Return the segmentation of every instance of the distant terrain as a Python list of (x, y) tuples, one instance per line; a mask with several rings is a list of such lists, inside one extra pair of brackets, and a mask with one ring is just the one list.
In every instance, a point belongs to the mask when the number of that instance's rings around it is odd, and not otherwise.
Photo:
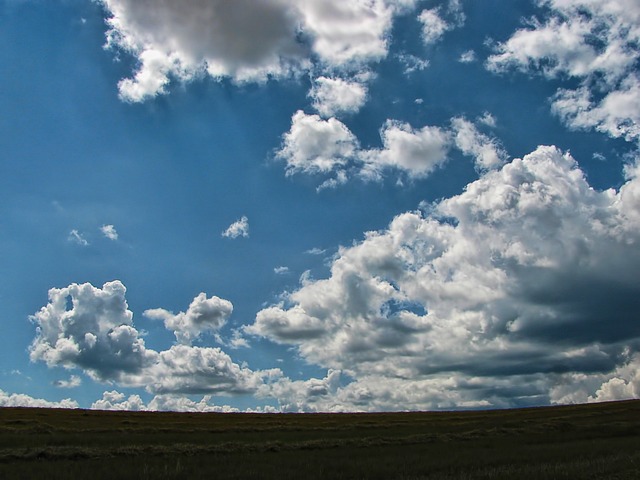
[(118, 412), (20, 408), (0, 408), (0, 478), (104, 479), (133, 478), (151, 479), (176, 478), (241, 479), (245, 478), (338, 479), (376, 478), (383, 479), (498, 479), (574, 479), (579, 478), (640, 479), (640, 400), (598, 404), (489, 411), (361, 414), (255, 414)]

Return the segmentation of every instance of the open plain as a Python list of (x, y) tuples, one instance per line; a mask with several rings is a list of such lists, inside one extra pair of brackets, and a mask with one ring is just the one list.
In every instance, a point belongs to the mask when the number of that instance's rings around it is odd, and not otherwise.
[(593, 478), (640, 479), (640, 400), (599, 404), (487, 411), (350, 414), (246, 414), (143, 412), (115, 412), (80, 410), (13, 408), (0, 408), (0, 478), (100, 479), (127, 478), (219, 478), (226, 479), (259, 478), (354, 479), (358, 478), (439, 479), (477, 478), (560, 479)]

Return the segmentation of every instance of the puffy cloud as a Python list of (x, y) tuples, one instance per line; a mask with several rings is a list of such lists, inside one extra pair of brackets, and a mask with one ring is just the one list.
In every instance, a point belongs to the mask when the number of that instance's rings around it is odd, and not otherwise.
[(79, 408), (79, 404), (75, 400), (69, 399), (65, 399), (58, 402), (53, 402), (42, 399), (34, 398), (24, 394), (9, 394), (0, 389), (0, 407), (27, 407), (50, 408)]
[(429, 45), (437, 42), (451, 26), (440, 16), (439, 9), (426, 9), (421, 12), (418, 18), (422, 25), (422, 37), (425, 44)]
[(163, 309), (150, 309), (145, 311), (144, 315), (149, 318), (163, 320), (165, 327), (169, 330), (173, 331), (178, 342), (185, 344), (189, 344), (199, 336), (202, 332), (209, 331), (213, 332), (218, 330), (225, 325), (233, 310), (233, 305), (227, 300), (214, 296), (208, 299), (205, 293), (201, 293), (194, 298), (187, 311), (176, 314)]
[(285, 275), (289, 273), (290, 271), (288, 267), (284, 266), (274, 267), (274, 273), (280, 275)]
[(118, 240), (119, 236), (114, 226), (115, 225), (103, 225), (100, 229), (100, 230), (105, 237), (113, 241)]
[(334, 78), (320, 77), (314, 80), (314, 85), (309, 95), (313, 100), (313, 107), (324, 117), (331, 117), (341, 113), (355, 113), (364, 105), (367, 95), (367, 91), (366, 86), (359, 82), (352, 82), (339, 78)]
[[(430, 45), (435, 43), (440, 40), (443, 35), (448, 31), (460, 26), (464, 23), (465, 17), (459, 0), (450, 0), (443, 15), (442, 6), (436, 8), (423, 10), (419, 15), (418, 19), (422, 25), (422, 38), (425, 45)], [(443, 18), (444, 15), (448, 19)]]
[(112, 391), (105, 391), (102, 398), (96, 401), (91, 405), (91, 409), (98, 410), (129, 411), (166, 411), (189, 412), (217, 412), (222, 413), (239, 412), (238, 409), (226, 405), (222, 406), (215, 405), (211, 401), (211, 396), (205, 395), (200, 401), (196, 402), (185, 396), (171, 395), (155, 395), (146, 405), (139, 395), (131, 395), (127, 398), (123, 393), (114, 390)]
[(291, 128), (283, 137), (283, 145), (281, 150), (277, 152), (277, 157), (285, 161), (287, 174), (302, 173), (308, 174), (325, 173), (330, 172), (336, 168), (344, 166), (355, 153), (358, 147), (356, 138), (344, 124), (335, 118), (324, 120), (317, 115), (308, 115), (301, 111), (297, 111), (293, 116)]
[[(457, 117), (452, 120), (452, 126), (454, 134), (454, 141), (457, 147), (466, 155), (475, 157), (476, 166), (484, 170), (501, 166), (507, 159), (507, 154), (497, 141), (479, 132), (475, 125), (469, 121), (461, 117)], [(495, 124), (495, 120), (489, 114), (485, 114), (481, 121)]]
[[(331, 266), (329, 278), (316, 280), (304, 279), (299, 289), (286, 295), (284, 303), (263, 309), (245, 332), (297, 347), (299, 354), (308, 361), (327, 368), (342, 371), (356, 381), (339, 389), (327, 402), (350, 408), (366, 404), (385, 409), (397, 402), (407, 408), (428, 407), (480, 406), (483, 400), (494, 406), (541, 404), (562, 396), (552, 388), (568, 375), (606, 375), (619, 367), (623, 352), (635, 353), (640, 345), (640, 331), (633, 315), (640, 307), (636, 273), (640, 263), (640, 186), (637, 166), (627, 168), (627, 182), (618, 190), (597, 191), (590, 187), (574, 159), (553, 147), (540, 147), (531, 154), (486, 172), (462, 193), (434, 205), (426, 218), (416, 211), (398, 215), (384, 232), (369, 232), (361, 243), (340, 249)], [(586, 390), (590, 396), (608, 379), (603, 376)]]
[(101, 380), (117, 379), (125, 373), (137, 372), (154, 361), (155, 353), (146, 349), (143, 339), (139, 338), (138, 333), (132, 325), (133, 313), (129, 311), (125, 297), (126, 289), (120, 281), (104, 283), (102, 290), (87, 283), (82, 285), (73, 284), (65, 288), (53, 288), (49, 290), (49, 303), (30, 318), (38, 325), (36, 336), (30, 347), (30, 356), (32, 361), (41, 360), (46, 362), (49, 366), (60, 365), (67, 367), (77, 366), (88, 371), (92, 377)]
[(247, 216), (242, 216), (240, 219), (233, 223), (223, 232), (221, 236), (234, 239), (240, 236), (245, 238), (249, 236), (249, 225)]
[[(53, 288), (49, 292), (49, 303), (30, 318), (38, 325), (36, 336), (29, 349), (32, 361), (43, 361), (52, 367), (80, 368), (96, 380), (134, 387), (145, 387), (151, 393), (217, 393), (224, 394), (247, 393), (257, 390), (263, 383), (281, 374), (280, 370), (255, 371), (238, 365), (224, 352), (218, 348), (177, 345), (160, 352), (146, 348), (144, 341), (133, 324), (133, 315), (126, 302), (124, 285), (120, 281), (106, 282), (102, 288), (97, 288), (88, 283), (82, 285), (74, 284), (62, 289)], [(161, 309), (149, 310), (147, 316), (163, 319), (179, 340), (190, 341), (202, 331), (219, 328), (224, 324), (232, 309), (231, 302), (202, 294), (193, 300), (187, 312), (176, 315)]]
[(414, 130), (409, 124), (390, 120), (385, 123), (380, 133), (383, 144), (383, 149), (364, 151), (361, 156), (366, 164), (365, 175), (371, 174), (376, 175), (379, 170), (387, 168), (396, 168), (402, 171), (406, 171), (412, 177), (425, 177), (446, 161), (450, 141), (447, 132), (438, 127), (432, 126), (426, 126), (419, 130)]
[[(407, 123), (388, 119), (380, 130), (382, 147), (377, 149), (361, 149), (356, 138), (346, 125), (335, 118), (324, 120), (317, 115), (309, 115), (299, 111), (294, 114), (290, 131), (283, 136), (283, 146), (275, 155), (285, 161), (287, 175), (298, 174), (322, 174), (335, 176), (322, 184), (319, 189), (336, 186), (347, 182), (350, 178), (357, 176), (365, 180), (380, 180), (388, 171), (406, 175), (411, 179), (425, 178), (447, 161), (450, 148), (456, 147), (466, 155), (474, 157), (478, 167), (484, 169), (493, 168), (502, 164), (508, 156), (497, 141), (480, 132), (475, 125), (463, 118), (453, 118), (449, 129), (427, 125), (417, 130)], [(496, 122), (490, 115), (486, 114), (478, 123)]]
[(128, 399), (125, 398), (125, 395), (115, 390), (111, 391), (105, 391), (102, 398), (96, 401), (91, 405), (91, 409), (98, 410), (129, 411), (144, 411), (146, 408), (143, 401), (139, 395), (130, 395)]
[(544, 0), (541, 4), (549, 8), (550, 14), (546, 20), (531, 19), (529, 27), (518, 30), (505, 42), (499, 44), (496, 53), (487, 60), (487, 68), (499, 72), (514, 68), (523, 71), (538, 71), (548, 77), (572, 77), (581, 81), (578, 88), (560, 89), (553, 99), (553, 110), (572, 128), (595, 128), (612, 136), (638, 140), (640, 136), (638, 125), (638, 106), (640, 102), (640, 91), (637, 67), (640, 56), (640, 6), (634, 0)]
[(231, 394), (250, 393), (256, 391), (267, 378), (280, 375), (280, 370), (255, 371), (241, 367), (232, 361), (230, 357), (219, 348), (203, 347), (195, 347), (183, 345), (174, 345), (168, 350), (159, 352), (157, 362), (138, 374), (129, 379), (129, 384), (145, 385), (149, 392), (162, 394), (175, 393), (201, 394), (208, 393)]
[(185, 0), (179, 3), (156, 0), (101, 0), (108, 16), (107, 47), (126, 50), (138, 59), (138, 68), (131, 78), (123, 79), (119, 84), (120, 97), (127, 101), (138, 102), (162, 93), (171, 80), (189, 81), (201, 75), (208, 75), (214, 78), (228, 77), (238, 82), (263, 81), (268, 78), (287, 76), (309, 69), (314, 61), (330, 69), (356, 70), (364, 63), (381, 59), (387, 54), (387, 38), (394, 15), (406, 11), (416, 3), (412, 0), (357, 0), (346, 2), (339, 0), (316, 1), (312, 0), (268, 0), (257, 2), (250, 0)]

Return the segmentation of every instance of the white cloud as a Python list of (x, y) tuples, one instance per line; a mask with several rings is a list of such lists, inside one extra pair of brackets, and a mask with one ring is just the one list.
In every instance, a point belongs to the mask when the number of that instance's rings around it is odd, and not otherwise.
[(114, 226), (115, 225), (103, 225), (100, 229), (104, 236), (109, 239), (114, 241), (118, 240), (119, 236)]
[(381, 130), (380, 135), (383, 142), (383, 148), (378, 150), (371, 150), (362, 152), (361, 157), (365, 163), (364, 175), (377, 176), (380, 169), (395, 168), (407, 172), (410, 176), (418, 178), (426, 176), (446, 161), (449, 144), (449, 137), (446, 131), (434, 126), (426, 126), (419, 130), (414, 130), (409, 124), (388, 120)]
[(125, 398), (125, 395), (115, 390), (110, 391), (104, 391), (102, 399), (96, 401), (91, 405), (91, 409), (96, 410), (128, 411), (143, 411), (147, 409), (143, 401), (139, 395), (130, 395), (128, 399)]
[(518, 30), (505, 42), (499, 44), (496, 53), (487, 60), (487, 68), (499, 73), (511, 69), (539, 72), (550, 78), (572, 77), (580, 81), (578, 88), (559, 89), (553, 100), (553, 111), (572, 128), (594, 128), (615, 137), (623, 137), (629, 140), (638, 140), (640, 136), (638, 109), (640, 105), (640, 79), (637, 72), (637, 64), (640, 59), (640, 6), (635, 0), (547, 0), (539, 3), (550, 8), (550, 16), (544, 22), (533, 18), (528, 27)]
[(234, 408), (227, 405), (221, 406), (216, 405), (211, 402), (211, 396), (205, 395), (200, 401), (196, 402), (184, 396), (172, 395), (155, 395), (146, 405), (139, 395), (130, 395), (128, 398), (123, 394), (115, 390), (103, 392), (103, 397), (92, 404), (91, 408), (95, 410), (136, 411), (166, 411), (189, 412), (213, 412), (222, 413), (239, 412), (238, 408)]
[[(304, 279), (299, 289), (285, 296), (284, 303), (264, 308), (245, 332), (295, 346), (303, 359), (326, 368), (341, 371), (355, 381), (338, 389), (308, 409), (364, 409), (441, 408), (538, 404), (551, 401), (559, 395), (554, 386), (566, 375), (604, 375), (589, 385), (586, 396), (627, 395), (635, 386), (634, 376), (606, 376), (621, 368), (625, 351), (636, 352), (640, 333), (633, 313), (640, 307), (636, 272), (640, 266), (640, 181), (636, 165), (627, 169), (627, 183), (618, 190), (596, 191), (589, 186), (573, 158), (552, 147), (540, 147), (533, 153), (487, 172), (466, 187), (463, 193), (435, 204), (426, 218), (416, 211), (398, 215), (384, 232), (369, 232), (361, 243), (339, 249), (327, 279)], [(305, 400), (282, 391), (283, 404), (302, 405)]]
[(359, 82), (352, 82), (339, 78), (320, 77), (315, 79), (313, 87), (309, 94), (313, 101), (313, 107), (324, 117), (331, 117), (341, 113), (356, 113), (364, 105), (367, 95), (367, 90), (366, 86)]
[[(388, 172), (404, 174), (413, 179), (425, 178), (447, 161), (450, 148), (455, 146), (466, 155), (474, 157), (478, 168), (493, 168), (505, 162), (507, 156), (498, 141), (483, 134), (470, 122), (462, 118), (453, 118), (450, 130), (428, 125), (417, 130), (407, 123), (388, 119), (380, 130), (382, 147), (377, 149), (361, 149), (354, 135), (345, 124), (334, 118), (324, 120), (317, 116), (298, 111), (293, 117), (290, 131), (284, 135), (282, 148), (276, 153), (277, 157), (286, 161), (286, 175), (301, 174), (334, 175), (319, 186), (318, 190), (337, 187), (356, 176), (367, 181), (380, 180)], [(486, 124), (496, 120), (489, 114), (485, 114), (478, 122)]]
[(286, 170), (288, 175), (296, 173), (314, 174), (330, 172), (335, 169), (344, 166), (355, 153), (358, 146), (356, 138), (344, 124), (335, 118), (324, 120), (317, 115), (308, 115), (301, 111), (297, 111), (293, 116), (291, 128), (283, 137), (283, 145), (281, 150), (277, 152), (277, 157), (286, 161)]
[[(255, 371), (235, 364), (228, 355), (218, 348), (194, 347), (187, 345), (174, 345), (170, 349), (158, 352), (147, 348), (133, 324), (133, 315), (126, 302), (124, 284), (113, 280), (99, 289), (89, 284), (73, 284), (67, 287), (49, 290), (49, 303), (30, 318), (39, 326), (30, 348), (31, 361), (45, 361), (47, 365), (81, 369), (95, 380), (133, 387), (144, 387), (151, 393), (210, 393), (230, 394), (254, 392), (266, 380), (281, 374), (279, 370)], [(162, 317), (180, 340), (192, 340), (200, 331), (222, 325), (232, 308), (227, 301), (214, 297), (208, 300), (204, 294), (194, 299), (187, 312), (172, 316), (169, 312), (160, 309), (152, 310), (151, 316)]]
[(68, 237), (68, 241), (84, 247), (89, 245), (89, 243), (85, 238), (78, 230), (74, 229), (72, 230), (71, 230)]
[(67, 380), (60, 380), (53, 382), (54, 386), (61, 388), (76, 388), (80, 386), (82, 382), (81, 383), (81, 378), (75, 375), (73, 375)]
[(100, 0), (108, 13), (107, 47), (121, 49), (134, 55), (138, 61), (138, 69), (131, 78), (124, 79), (119, 83), (120, 97), (127, 101), (137, 102), (164, 93), (170, 80), (189, 81), (203, 75), (219, 78), (228, 77), (237, 82), (256, 81), (292, 75), (309, 69), (315, 60), (328, 69), (359, 69), (364, 63), (381, 59), (387, 55), (388, 43), (387, 38), (394, 15), (413, 7), (414, 0), (356, 0), (348, 2), (329, 0), (318, 2), (314, 0), (267, 0), (257, 3), (251, 0), (184, 0), (178, 3), (155, 0)]
[(274, 273), (280, 275), (285, 275), (289, 273), (290, 271), (288, 267), (284, 266), (274, 267)]
[(460, 56), (458, 61), (461, 63), (471, 63), (476, 61), (476, 56), (475, 51), (471, 50), (470, 50), (463, 52)]
[(441, 17), (438, 7), (433, 9), (426, 9), (422, 11), (418, 18), (422, 25), (422, 34), (423, 42), (427, 45), (435, 43), (443, 36), (445, 32), (451, 28), (450, 25)]
[(249, 225), (247, 216), (242, 216), (240, 219), (230, 225), (222, 234), (223, 237), (231, 238), (234, 239), (240, 236), (243, 237), (249, 237)]
[(205, 293), (201, 293), (194, 298), (187, 311), (176, 314), (160, 308), (146, 310), (143, 315), (149, 318), (163, 320), (166, 328), (174, 333), (178, 342), (189, 345), (205, 331), (215, 332), (224, 326), (233, 311), (233, 304), (227, 300), (214, 296), (208, 299)]
[[(507, 154), (497, 141), (479, 132), (475, 125), (469, 121), (461, 117), (457, 117), (452, 120), (452, 126), (454, 134), (454, 141), (457, 147), (466, 155), (473, 156), (477, 167), (481, 169), (488, 169), (498, 167), (505, 163), (507, 159)], [(484, 121), (490, 121), (491, 116)]]
[(399, 54), (398, 59), (404, 67), (404, 74), (410, 74), (419, 71), (425, 70), (429, 66), (430, 62), (426, 59), (422, 59), (414, 55), (408, 54)]
[(465, 20), (465, 16), (462, 10), (461, 4), (459, 0), (449, 0), (443, 15), (443, 5), (430, 9), (424, 9), (417, 18), (422, 24), (422, 38), (425, 45), (431, 45), (439, 41), (446, 32), (462, 25)]
[(0, 389), (0, 407), (27, 407), (50, 408), (79, 408), (79, 404), (74, 400), (68, 398), (60, 401), (61, 402), (53, 402), (42, 399), (34, 398), (24, 394), (9, 394)]

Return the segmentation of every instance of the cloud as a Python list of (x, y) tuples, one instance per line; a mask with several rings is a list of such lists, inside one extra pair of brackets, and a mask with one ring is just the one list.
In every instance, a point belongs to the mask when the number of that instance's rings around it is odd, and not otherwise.
[(34, 398), (24, 394), (9, 394), (0, 389), (0, 407), (27, 407), (50, 408), (79, 408), (79, 404), (74, 400), (68, 398), (60, 401), (61, 402), (53, 402), (42, 399)]
[(290, 271), (288, 267), (284, 266), (274, 267), (274, 273), (280, 275), (285, 275), (289, 273)]
[(111, 391), (104, 391), (102, 399), (96, 401), (91, 405), (91, 409), (96, 410), (128, 411), (143, 411), (147, 409), (143, 401), (139, 395), (130, 395), (128, 399), (125, 398), (125, 395), (115, 390)]
[(430, 63), (429, 61), (410, 54), (399, 54), (397, 58), (404, 67), (404, 73), (408, 75), (415, 72), (424, 70), (428, 67)]
[(539, 72), (548, 78), (575, 79), (580, 83), (577, 88), (561, 88), (552, 99), (553, 111), (569, 126), (577, 129), (594, 128), (615, 137), (623, 137), (630, 141), (640, 139), (638, 108), (640, 104), (640, 79), (637, 72), (637, 64), (640, 58), (640, 5), (632, 0), (547, 0), (540, 3), (548, 8), (550, 13), (545, 20), (531, 19), (527, 28), (519, 29), (505, 42), (499, 43), (494, 54), (487, 60), (487, 68), (495, 72), (502, 72), (514, 69), (527, 72)]
[[(474, 158), (478, 168), (491, 168), (501, 165), (508, 156), (497, 140), (479, 132), (475, 125), (461, 117), (452, 119), (450, 129), (429, 125), (416, 129), (407, 123), (388, 119), (380, 130), (382, 147), (377, 149), (362, 149), (354, 135), (345, 124), (335, 118), (324, 120), (317, 115), (309, 115), (299, 111), (294, 114), (290, 131), (284, 135), (281, 149), (276, 153), (276, 157), (286, 162), (285, 169), (288, 175), (298, 174), (315, 175), (334, 175), (319, 186), (319, 190), (345, 184), (350, 178), (358, 177), (367, 181), (382, 179), (387, 173), (403, 174), (412, 179), (425, 178), (447, 162), (449, 150), (453, 147)], [(493, 117), (484, 115), (478, 123), (489, 122)]]
[[(285, 295), (283, 303), (264, 308), (245, 332), (295, 347), (302, 358), (316, 365), (342, 372), (355, 381), (337, 390), (325, 406), (342, 404), (343, 408), (452, 408), (456, 406), (507, 406), (549, 403), (555, 384), (570, 375), (609, 375), (640, 348), (640, 331), (633, 315), (640, 307), (640, 292), (636, 279), (640, 256), (636, 246), (640, 238), (640, 168), (635, 165), (626, 169), (627, 182), (618, 190), (597, 191), (590, 187), (573, 157), (553, 147), (540, 147), (530, 154), (488, 171), (465, 188), (464, 192), (435, 204), (427, 216), (412, 211), (397, 216), (385, 231), (367, 233), (364, 240), (350, 247), (341, 247), (332, 264), (328, 279), (304, 279), (299, 289)], [(607, 378), (603, 377), (589, 393), (593, 396)]]
[(107, 47), (128, 52), (138, 59), (138, 66), (132, 77), (121, 80), (119, 84), (120, 97), (125, 101), (138, 102), (166, 92), (166, 88), (172, 79), (184, 82), (206, 75), (216, 79), (229, 78), (237, 82), (251, 82), (290, 76), (310, 70), (314, 61), (329, 69), (355, 70), (365, 63), (385, 58), (388, 50), (387, 39), (393, 16), (415, 6), (413, 0), (357, 0), (346, 2), (339, 0), (314, 1), (310, 0), (268, 0), (257, 3), (251, 0), (185, 0), (179, 3), (154, 0), (101, 0), (108, 17)]
[(155, 395), (146, 405), (139, 395), (131, 395), (127, 398), (123, 393), (114, 390), (112, 391), (105, 391), (102, 398), (96, 401), (91, 405), (91, 409), (98, 410), (131, 411), (166, 411), (189, 412), (210, 412), (223, 413), (240, 412), (237, 408), (231, 407), (227, 405), (221, 406), (213, 404), (209, 395), (204, 396), (200, 401), (196, 402), (187, 397), (174, 395)]
[(53, 385), (59, 388), (76, 388), (80, 386), (82, 382), (81, 383), (81, 378), (75, 375), (73, 375), (67, 380), (58, 380), (54, 382), (53, 381)]
[(292, 116), (292, 123), (290, 131), (284, 134), (282, 147), (275, 156), (286, 162), (287, 175), (298, 173), (313, 174), (330, 172), (335, 169), (344, 166), (355, 153), (358, 147), (357, 139), (344, 124), (335, 118), (324, 120), (317, 115), (309, 115), (299, 110)]
[[(280, 375), (280, 370), (254, 371), (235, 364), (228, 355), (218, 348), (175, 345), (167, 350), (159, 351), (148, 349), (133, 323), (133, 313), (129, 310), (125, 297), (126, 288), (117, 279), (98, 288), (88, 283), (80, 285), (74, 284), (64, 288), (54, 288), (49, 291), (49, 303), (30, 318), (37, 326), (36, 335), (29, 349), (31, 361), (43, 361), (50, 367), (61, 366), (68, 369), (79, 368), (95, 380), (131, 387), (144, 387), (151, 393), (214, 393), (227, 394), (254, 392), (267, 379)], [(179, 340), (190, 341), (202, 331), (222, 326), (231, 312), (231, 303), (216, 297), (208, 298), (202, 293), (193, 300), (187, 312), (176, 315), (161, 309), (147, 311), (148, 316), (163, 319)]]
[(422, 38), (425, 45), (431, 45), (439, 41), (446, 32), (462, 25), (465, 21), (465, 17), (459, 0), (449, 0), (444, 16), (452, 20), (448, 21), (443, 18), (442, 6), (430, 9), (425, 9), (419, 14), (418, 19), (422, 26)]
[(191, 303), (187, 311), (176, 314), (160, 308), (146, 310), (143, 314), (148, 318), (162, 320), (165, 326), (168, 330), (173, 331), (178, 342), (184, 344), (188, 345), (206, 331), (215, 332), (224, 326), (234, 310), (232, 303), (228, 301), (215, 296), (208, 299), (205, 293), (200, 293)]
[(341, 113), (356, 113), (365, 103), (367, 96), (367, 90), (366, 86), (359, 82), (352, 82), (339, 78), (321, 77), (315, 79), (313, 87), (309, 94), (313, 101), (313, 107), (324, 117), (331, 117)]
[(443, 19), (441, 17), (439, 13), (439, 9), (436, 8), (432, 9), (426, 9), (422, 11), (418, 18), (422, 25), (422, 36), (423, 42), (427, 45), (435, 43), (439, 40), (450, 27), (448, 23)]
[(234, 239), (240, 236), (245, 237), (249, 237), (249, 225), (247, 216), (242, 216), (239, 220), (231, 224), (222, 234), (223, 237), (231, 238)]
[(379, 171), (388, 168), (394, 168), (406, 172), (412, 177), (418, 178), (427, 176), (446, 161), (449, 144), (448, 134), (439, 127), (427, 126), (415, 131), (409, 124), (397, 121), (388, 120), (382, 128), (380, 134), (384, 148), (365, 151), (361, 153), (361, 157), (365, 163), (364, 175), (379, 176)]
[(103, 225), (100, 229), (100, 230), (105, 237), (109, 239), (114, 241), (118, 240), (119, 236), (114, 226), (115, 225)]
[(89, 243), (82, 234), (75, 229), (74, 229), (72, 230), (71, 230), (68, 237), (68, 241), (84, 247), (89, 245)]
[(458, 61), (461, 63), (472, 63), (476, 61), (476, 55), (475, 51), (471, 50), (470, 50), (463, 52), (460, 56)]
[[(463, 154), (474, 157), (476, 166), (481, 169), (488, 169), (500, 166), (506, 162), (508, 156), (505, 150), (501, 147), (497, 141), (481, 133), (473, 123), (461, 117), (452, 119), (452, 126), (454, 133), (454, 141), (457, 147)], [(495, 120), (488, 113), (481, 120), (482, 123), (495, 123)]]

